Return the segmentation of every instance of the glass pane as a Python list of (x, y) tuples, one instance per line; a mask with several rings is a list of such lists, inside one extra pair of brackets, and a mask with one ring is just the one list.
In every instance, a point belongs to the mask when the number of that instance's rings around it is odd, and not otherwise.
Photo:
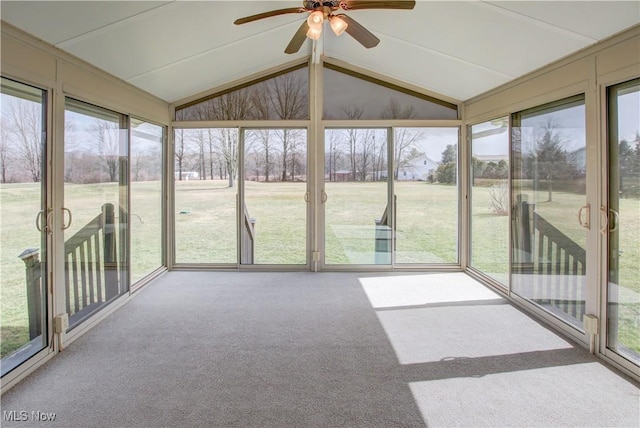
[(242, 253), (241, 264), (306, 264), (306, 232), (307, 228), (305, 194), (307, 190), (307, 133), (305, 129), (261, 129), (259, 130), (246, 130), (244, 134), (245, 167), (244, 172), (244, 190), (245, 210), (241, 227)]
[(470, 206), (471, 230), (470, 265), (498, 281), (503, 285), (508, 286), (509, 262), (509, 214), (510, 210), (508, 177), (509, 169), (509, 147), (508, 118), (505, 117), (471, 126), (471, 148), (472, 152), (471, 171), (471, 202)]
[(309, 118), (309, 84), (308, 67), (303, 67), (251, 83), (245, 86), (221, 93), (176, 109), (176, 120), (304, 120)]
[(586, 230), (579, 224), (577, 217), (581, 207), (586, 206), (585, 183), (586, 169), (585, 110), (583, 96), (543, 106), (514, 115), (512, 134), (513, 148), (512, 156), (513, 168), (512, 183), (513, 199), (512, 286), (515, 293), (534, 302), (556, 316), (580, 329), (585, 308), (586, 258)]
[(323, 119), (345, 120), (386, 119), (458, 119), (457, 106), (383, 82), (361, 75), (356, 75), (347, 71), (325, 64), (323, 71), (323, 92), (324, 96)]
[(458, 263), (458, 201), (457, 170), (458, 128), (394, 128), (394, 169), (396, 204), (396, 242), (395, 263)]
[(236, 199), (237, 190), (236, 181), (238, 165), (238, 130), (234, 128), (202, 128), (200, 129), (178, 129), (174, 130), (175, 146), (174, 157), (175, 179), (174, 183), (175, 195), (175, 258), (177, 263), (237, 264)]
[(2, 90), (0, 96), (0, 110), (2, 121), (0, 128), (0, 268), (0, 351), (2, 376), (47, 346), (46, 283), (46, 235), (44, 227), (46, 223), (45, 178), (45, 105), (46, 95), (44, 91), (2, 78)]
[(65, 254), (66, 304), (70, 319), (70, 326), (73, 327), (108, 302), (127, 292), (129, 288), (127, 257), (127, 240), (128, 182), (127, 169), (128, 134), (125, 123), (125, 117), (117, 113), (71, 99), (66, 99), (64, 149), (64, 181), (65, 233)]
[(609, 107), (610, 115), (609, 122), (611, 135), (609, 145), (609, 200), (610, 216), (608, 283), (607, 348), (640, 365), (640, 80), (636, 80), (610, 89)]
[(134, 283), (156, 269), (163, 265), (163, 188), (162, 184), (163, 168), (163, 154), (164, 128), (141, 120), (131, 119), (131, 164), (130, 168), (131, 200), (131, 282)]
[(324, 205), (325, 213), (325, 264), (391, 264), (391, 217), (388, 207), (387, 129), (326, 129), (325, 134), (325, 190), (327, 199)]

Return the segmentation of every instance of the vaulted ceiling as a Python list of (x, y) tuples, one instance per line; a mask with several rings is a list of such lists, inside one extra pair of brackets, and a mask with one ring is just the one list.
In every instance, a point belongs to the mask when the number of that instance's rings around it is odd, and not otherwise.
[[(312, 42), (308, 40), (297, 54), (287, 55), (283, 51), (307, 14), (282, 15), (238, 26), (232, 24), (236, 18), (276, 9), (302, 6), (300, 1), (1, 1), (0, 12), (3, 20), (126, 81), (167, 101), (172, 102), (311, 54)], [(346, 34), (338, 37), (329, 31), (324, 31), (323, 46), (324, 55), (463, 101), (606, 38), (640, 22), (640, 1), (418, 1), (414, 10), (362, 10), (346, 12), (382, 40), (377, 47), (367, 50)]]

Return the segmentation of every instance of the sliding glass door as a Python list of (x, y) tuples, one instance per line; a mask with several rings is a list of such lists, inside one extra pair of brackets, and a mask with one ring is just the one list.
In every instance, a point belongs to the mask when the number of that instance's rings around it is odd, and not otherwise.
[(606, 334), (606, 345), (607, 349), (640, 366), (640, 132), (640, 78), (632, 81), (609, 88), (608, 100), (609, 114), (608, 180), (609, 186), (608, 210), (602, 212), (609, 222), (601, 229), (608, 241), (608, 265)]
[(130, 181), (130, 196), (131, 204), (130, 208), (131, 256), (131, 285), (143, 278), (164, 264), (163, 250), (164, 246), (163, 233), (164, 208), (163, 187), (163, 150), (165, 138), (165, 128), (142, 120), (131, 118)]
[(509, 252), (504, 250), (509, 248), (509, 216), (510, 212), (509, 189), (509, 121), (508, 116), (470, 126), (471, 141), (470, 184), (471, 195), (469, 207), (470, 229), (470, 266), (497, 281), (506, 288), (509, 284)]
[(393, 169), (395, 204), (395, 231), (394, 264), (458, 264), (458, 128), (402, 128), (393, 129)]
[(63, 212), (65, 284), (66, 290), (66, 306), (71, 329), (106, 304), (129, 290), (128, 247), (128, 137), (126, 117), (118, 113), (68, 98), (65, 103), (64, 174), (64, 203)]
[(585, 185), (586, 170), (585, 108), (583, 95), (517, 113), (513, 117), (512, 140), (512, 271), (511, 276), (513, 292), (578, 329), (582, 329), (583, 315), (585, 311), (587, 266), (586, 261), (586, 241), (588, 222), (588, 210)]
[(52, 230), (52, 215), (47, 198), (47, 153), (45, 149), (46, 137), (46, 92), (2, 77), (0, 100), (2, 122), (0, 140), (0, 311), (1, 372), (3, 376), (48, 346), (47, 276), (48, 269), (47, 242)]
[(324, 263), (328, 265), (390, 265), (392, 261), (392, 224), (391, 201), (389, 196), (388, 153), (388, 129), (360, 128), (326, 129), (325, 134), (325, 148), (324, 191), (322, 198), (325, 218), (324, 239), (325, 250)]
[(273, 129), (242, 129), (243, 155), (243, 208), (239, 230), (241, 253), (241, 264), (296, 265), (307, 265), (307, 203), (309, 196), (307, 192), (307, 129), (275, 128)]
[(239, 144), (237, 128), (174, 129), (174, 188), (175, 262), (179, 264), (198, 264), (237, 265), (238, 260), (237, 229), (237, 208)]

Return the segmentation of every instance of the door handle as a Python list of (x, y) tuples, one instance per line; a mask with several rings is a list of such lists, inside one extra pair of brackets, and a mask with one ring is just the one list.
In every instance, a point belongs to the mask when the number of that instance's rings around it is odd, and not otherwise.
[(48, 208), (45, 210), (40, 210), (36, 217), (36, 227), (39, 232), (42, 232), (42, 217), (46, 212), (44, 224), (44, 229), (47, 234), (53, 234), (52, 220), (52, 216), (53, 208)]
[(304, 195), (304, 199), (305, 203), (309, 204), (309, 196), (310, 192), (306, 191)]
[(601, 222), (602, 226), (600, 228), (600, 233), (605, 234), (607, 233), (608, 225), (608, 213), (606, 208), (601, 206), (599, 211), (600, 211), (602, 223)]
[(610, 224), (609, 226), (609, 232), (614, 232), (618, 230), (619, 219), (619, 215), (617, 211), (609, 208), (609, 212), (613, 215), (612, 216), (611, 220), (613, 220), (613, 226), (612, 228)]
[(65, 210), (68, 214), (68, 222), (65, 226), (65, 224), (62, 225), (62, 230), (66, 230), (71, 226), (72, 222), (72, 213), (70, 209), (66, 208), (63, 207), (62, 209), (63, 213)]
[(41, 224), (42, 214), (43, 214), (45, 210), (40, 210), (37, 215), (36, 218), (35, 222), (37, 230), (40, 232), (42, 232)]
[[(580, 226), (588, 230), (590, 229), (590, 219), (589, 221), (590, 215), (590, 204), (587, 203), (586, 205), (581, 207), (578, 212), (578, 222)], [(584, 210), (586, 210), (587, 214), (586, 221), (582, 222), (582, 215)]]
[(321, 197), (321, 201), (323, 204), (327, 201), (328, 197), (325, 191), (323, 190), (322, 189)]

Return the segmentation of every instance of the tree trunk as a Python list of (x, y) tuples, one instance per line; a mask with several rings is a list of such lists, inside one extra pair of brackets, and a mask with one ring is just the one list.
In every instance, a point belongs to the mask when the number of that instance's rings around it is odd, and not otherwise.
[(230, 171), (228, 171), (228, 186), (229, 188), (233, 188), (234, 184), (234, 177), (232, 172)]

